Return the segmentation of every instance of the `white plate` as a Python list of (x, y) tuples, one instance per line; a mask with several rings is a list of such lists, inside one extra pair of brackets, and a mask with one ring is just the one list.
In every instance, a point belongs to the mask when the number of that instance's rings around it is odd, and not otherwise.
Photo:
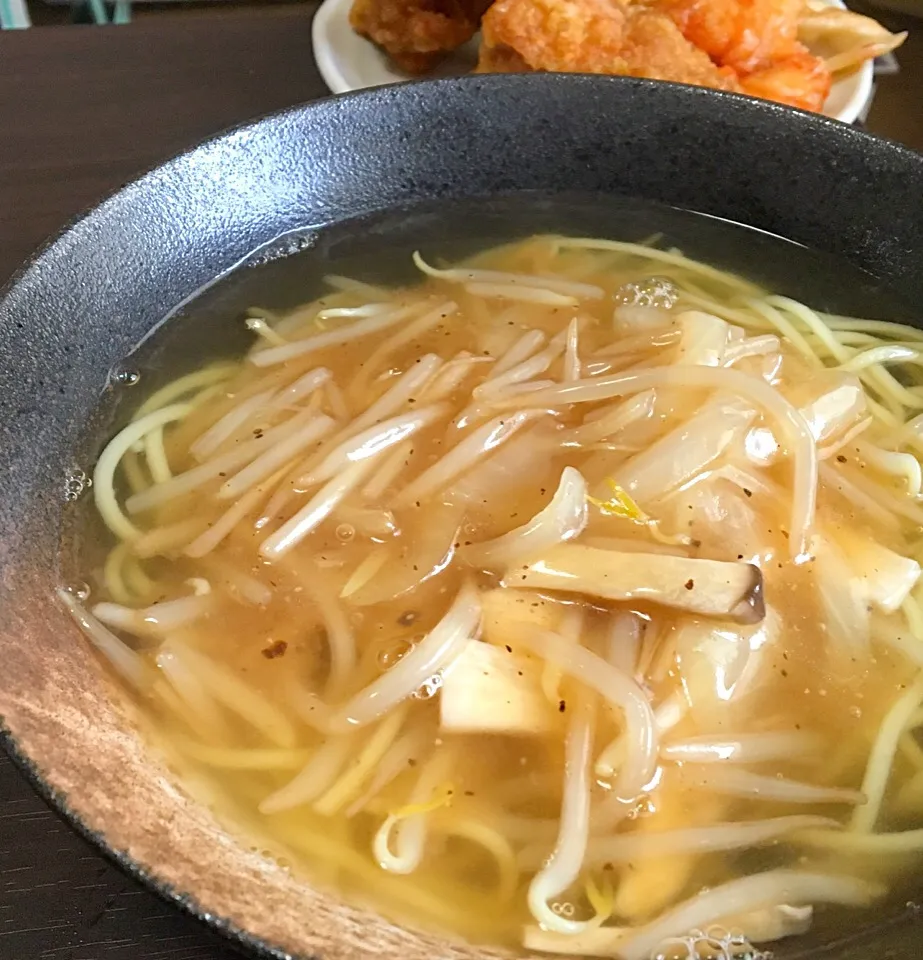
[[(413, 79), (397, 69), (383, 52), (353, 31), (347, 19), (353, 0), (325, 0), (315, 16), (312, 33), (314, 55), (323, 79), (333, 93), (343, 93), (359, 89), (405, 81)], [(872, 93), (873, 64), (867, 61), (858, 71), (834, 84), (823, 111), (825, 115), (850, 124), (859, 118)], [(427, 77), (457, 76), (471, 72), (477, 60), (477, 40), (454, 52)], [(844, 4), (833, 0), (838, 7)]]

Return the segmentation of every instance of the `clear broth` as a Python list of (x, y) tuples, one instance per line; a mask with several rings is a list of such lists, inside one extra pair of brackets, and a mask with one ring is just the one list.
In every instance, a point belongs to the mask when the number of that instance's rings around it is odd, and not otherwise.
[[(269, 855), (353, 900), (366, 902), (401, 920), (482, 941), (516, 944), (528, 917), (522, 876), (512, 901), (498, 902), (496, 867), (480, 848), (447, 834), (409, 878), (383, 874), (369, 852), (383, 812), (403, 805), (417, 765), (451, 746), (452, 807), (459, 820), (474, 820), (506, 790), (505, 808), (521, 818), (554, 819), (561, 801), (563, 731), (572, 687), (562, 685), (561, 710), (546, 737), (440, 736), (437, 697), (411, 700), (409, 714), (429, 746), (376, 800), (374, 814), (321, 816), (307, 804), (267, 817), (256, 810), (262, 799), (285, 786), (320, 742), (293, 708), (290, 680), (321, 693), (326, 660), (316, 592), (337, 595), (371, 549), (368, 537), (346, 537), (341, 524), (327, 524), (311, 536), (311, 565), (294, 556), (268, 568), (254, 561), (255, 547), (266, 535), (250, 527), (235, 530), (222, 547), (221, 559), (271, 589), (275, 599), (265, 608), (242, 604), (226, 592), (202, 625), (191, 628), (182, 639), (221, 663), (281, 709), (298, 731), (297, 750), (277, 769), (232, 770), (195, 757), (188, 720), (147, 703), (151, 735), (165, 749), (182, 777), (228, 821), (243, 827)], [(253, 341), (242, 320), (253, 305), (280, 315), (323, 294), (323, 277), (332, 272), (390, 288), (419, 279), (409, 257), (419, 248), (430, 262), (455, 261), (496, 245), (543, 232), (643, 241), (659, 233), (658, 248), (680, 247), (684, 254), (832, 314), (911, 322), (915, 313), (865, 273), (778, 238), (704, 216), (643, 203), (596, 198), (534, 198), (416, 208), (304, 231), (262, 251), (181, 307), (126, 359), (123, 370), (140, 372), (140, 385), (125, 389), (117, 380), (101, 404), (114, 433), (148, 393), (214, 359), (239, 357)], [(827, 670), (817, 646), (818, 598), (785, 556), (786, 504), (763, 503), (767, 555), (778, 569), (766, 574), (766, 600), (783, 618), (784, 642), (774, 648), (757, 693), (747, 701), (748, 731), (810, 728), (827, 746), (816, 782), (855, 787), (861, 782), (863, 754), (852, 745), (872, 739), (885, 711), (914, 674), (905, 661), (880, 648), (856, 675), (845, 677)], [(460, 524), (456, 548), (501, 535), (544, 507), (565, 463), (582, 467), (593, 454), (526, 457), (512, 477), (506, 477), (501, 497), (480, 498), (475, 487), (464, 492), (465, 510), (411, 503), (401, 514), (402, 540), (414, 549)], [(398, 598), (349, 611), (360, 654), (347, 689), (362, 688), (437, 622), (464, 579), (462, 569), (453, 565)], [(405, 371), (421, 354), (483, 353), (483, 341), (455, 316), (391, 355), (388, 366)], [(770, 845), (751, 852), (707, 855), (695, 864), (695, 887), (792, 859)], [(94, 570), (93, 600), (103, 599), (102, 549), (112, 542), (94, 514), (82, 510), (67, 567)], [(660, 810), (656, 800), (640, 811), (637, 828), (700, 824), (712, 816), (699, 790), (682, 788)], [(208, 562), (154, 556), (149, 565), (158, 587), (146, 603), (189, 593), (189, 578), (222, 579)], [(354, 383), (365, 355), (390, 334), (319, 353), (308, 366), (327, 366), (338, 383)], [(275, 749), (247, 723), (225, 711), (210, 744), (224, 750)], [(207, 404), (166, 436), (171, 463), (189, 466), (188, 445), (215, 417)], [(820, 909), (806, 946), (840, 938), (844, 927), (869, 923), (867, 915)], [(152, 527), (216, 513), (205, 495), (164, 506), (145, 518)], [(425, 430), (413, 446), (414, 463), (425, 465), (441, 456), (443, 437)], [(871, 860), (866, 873), (898, 874), (892, 900), (905, 900), (915, 860), (900, 870)], [(668, 666), (649, 681), (658, 701), (682, 690), (677, 674)], [(580, 347), (592, 353), (611, 339), (604, 307)], [(556, 309), (533, 309), (527, 324), (552, 336), (562, 328)], [(612, 529), (612, 519), (594, 514), (586, 535), (636, 537), (637, 530)], [(346, 396), (356, 412), (365, 408), (382, 390), (372, 379)], [(602, 630), (604, 603), (586, 603), (586, 626), (591, 634)], [(773, 764), (774, 774), (805, 780), (805, 767), (798, 760)], [(620, 266), (611, 273), (605, 299), (637, 273)], [(492, 267), (527, 270), (527, 261), (504, 252)], [(810, 379), (811, 371), (791, 355), (788, 375), (793, 382)], [(688, 866), (670, 859), (655, 865), (665, 877)], [(706, 557), (722, 553), (694, 523)], [(675, 732), (690, 737), (703, 728), (688, 718)], [(805, 853), (800, 865), (825, 864), (824, 852)], [(685, 414), (681, 403), (663, 411), (668, 425)], [(757, 802), (758, 816), (777, 814), (780, 805)], [(784, 484), (788, 466), (766, 471), (771, 480)], [(618, 731), (610, 725), (598, 737), (605, 744)], [(390, 556), (404, 562), (414, 552), (397, 549)], [(862, 525), (862, 517), (841, 515), (841, 523)], [(723, 800), (724, 817), (734, 819), (734, 804)], [(238, 398), (249, 390), (246, 375), (238, 384)], [(718, 718), (712, 732), (737, 721)], [(773, 955), (797, 956), (786, 945)], [(361, 733), (356, 750), (369, 742)]]

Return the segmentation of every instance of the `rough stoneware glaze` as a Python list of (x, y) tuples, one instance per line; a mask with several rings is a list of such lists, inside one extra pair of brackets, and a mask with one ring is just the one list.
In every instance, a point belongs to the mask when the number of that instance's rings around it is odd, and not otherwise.
[[(343, 907), (251, 853), (176, 788), (134, 733), (130, 717), (68, 619), (49, 599), (56, 583), (65, 471), (76, 462), (90, 462), (82, 438), (112, 366), (176, 304), (259, 246), (294, 228), (435, 197), (461, 198), (533, 190), (598, 192), (646, 198), (741, 221), (850, 259), (885, 278), (911, 302), (923, 303), (923, 158), (835, 123), (711, 91), (619, 79), (539, 75), (472, 78), (376, 90), (297, 108), (209, 141), (130, 185), (72, 227), (22, 271), (0, 299), (0, 671), (0, 713), (9, 732), (8, 746), (61, 808), (138, 875), (262, 956), (298, 955), (344, 960), (372, 954), (400, 959), (487, 955), (402, 930), (365, 911)], [(879, 931), (873, 945), (838, 948), (827, 957), (914, 960), (919, 932), (895, 923)]]

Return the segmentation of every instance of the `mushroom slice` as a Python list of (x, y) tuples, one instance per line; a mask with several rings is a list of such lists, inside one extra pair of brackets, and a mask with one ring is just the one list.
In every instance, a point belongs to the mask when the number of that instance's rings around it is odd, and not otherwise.
[(554, 590), (588, 595), (615, 601), (645, 601), (706, 616), (718, 617), (744, 623), (760, 622), (765, 614), (761, 570), (752, 564), (608, 550), (576, 544), (561, 544), (533, 563), (507, 568), (503, 583), (507, 587)]

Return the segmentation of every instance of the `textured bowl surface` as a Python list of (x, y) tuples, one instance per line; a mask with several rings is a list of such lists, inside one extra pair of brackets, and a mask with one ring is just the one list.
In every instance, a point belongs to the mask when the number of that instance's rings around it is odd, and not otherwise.
[[(134, 182), (71, 227), (27, 265), (0, 297), (0, 664), (0, 709), (9, 748), (75, 823), (167, 895), (260, 954), (346, 960), (371, 954), (404, 959), (490, 955), (406, 930), (314, 890), (252, 852), (248, 843), (221, 830), (207, 810), (190, 801), (135, 733), (131, 716), (50, 594), (70, 569), (58, 546), (72, 512), (64, 497), (66, 474), (91, 463), (109, 426), (95, 412), (113, 366), (176, 305), (264, 244), (271, 253), (290, 249), (283, 233), (439, 198), (554, 195), (564, 191), (655, 200), (752, 225), (864, 265), (913, 303), (923, 303), (923, 158), (830, 121), (707, 90), (620, 79), (538, 75), (474, 78), (383, 88), (297, 108), (215, 138)], [(919, 930), (897, 921), (877, 931), (873, 946), (840, 946), (827, 958), (917, 960)]]

